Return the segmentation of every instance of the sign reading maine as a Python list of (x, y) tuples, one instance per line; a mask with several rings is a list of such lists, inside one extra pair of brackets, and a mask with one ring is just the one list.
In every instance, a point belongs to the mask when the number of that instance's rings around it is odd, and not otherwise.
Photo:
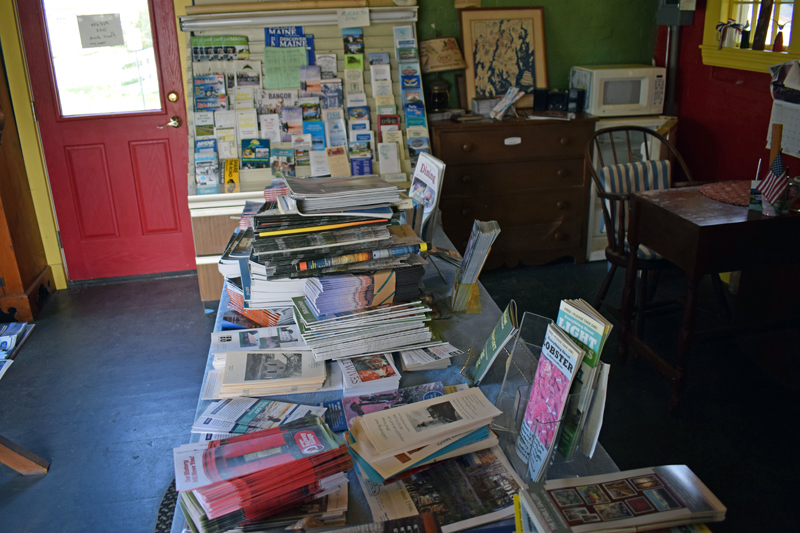
[(124, 45), (124, 39), (119, 14), (102, 14), (100, 15), (89, 15), (77, 16), (78, 25), (82, 48), (94, 48)]

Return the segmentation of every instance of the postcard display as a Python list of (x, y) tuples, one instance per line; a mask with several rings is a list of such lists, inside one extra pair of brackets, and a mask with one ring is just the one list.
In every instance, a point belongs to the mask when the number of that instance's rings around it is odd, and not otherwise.
[[(187, 85), (189, 144), (189, 184), (207, 185), (269, 182), (276, 170), (288, 167), (275, 159), (293, 153), (296, 177), (322, 176), (325, 170), (346, 168), (325, 149), (335, 148), (349, 157), (350, 174), (380, 174), (388, 181), (407, 181), (419, 153), (429, 151), (429, 135), (422, 88), (415, 25), (417, 7), (407, 7), (414, 16), (397, 23), (372, 23), (359, 28), (340, 28), (337, 23), (289, 27), (283, 11), (280, 25), (263, 24), (193, 32), (187, 38)], [(307, 53), (305, 64), (284, 68), (282, 75), (287, 87), (275, 87), (276, 62), (289, 66), (296, 57), (296, 41), (303, 41)], [(291, 111), (273, 109), (267, 93), (291, 93)], [(327, 113), (338, 108), (342, 112), (341, 122)], [(294, 109), (301, 110), (297, 117), (289, 116)], [(331, 101), (316, 103), (320, 96)], [(296, 72), (297, 80), (288, 80)], [(277, 106), (286, 107), (283, 100)]]

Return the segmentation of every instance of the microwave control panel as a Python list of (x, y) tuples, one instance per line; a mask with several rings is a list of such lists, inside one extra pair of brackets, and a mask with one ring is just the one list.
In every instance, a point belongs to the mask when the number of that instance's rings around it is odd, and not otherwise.
[(653, 103), (654, 106), (657, 107), (663, 106), (664, 102), (665, 92), (665, 76), (661, 75), (656, 75), (654, 80)]

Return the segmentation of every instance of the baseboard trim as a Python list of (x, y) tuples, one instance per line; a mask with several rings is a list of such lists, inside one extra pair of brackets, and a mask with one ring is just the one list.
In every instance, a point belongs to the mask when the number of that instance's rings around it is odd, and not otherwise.
[(197, 270), (185, 270), (183, 271), (168, 272), (139, 275), (125, 276), (86, 280), (68, 281), (68, 287), (69, 289), (112, 284), (124, 283), (148, 280), (152, 280), (166, 278), (197, 276)]

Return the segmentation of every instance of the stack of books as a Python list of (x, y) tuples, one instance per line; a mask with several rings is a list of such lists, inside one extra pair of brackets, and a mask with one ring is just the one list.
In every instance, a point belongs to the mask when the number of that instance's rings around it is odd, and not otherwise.
[(297, 505), (337, 491), (346, 486), (346, 471), (352, 468), (352, 462), (346, 448), (318, 417), (309, 416), (283, 426), (211, 442), (183, 445), (173, 450), (177, 491), (181, 492), (179, 502), (188, 522), (196, 532), (228, 531), (241, 525), (291, 510)]
[(328, 315), (317, 315), (305, 298), (295, 298), (293, 301), (302, 337), (318, 361), (410, 349), (441, 345), (445, 342), (444, 338), (436, 335), (427, 313), (431, 310), (419, 302), (391, 305)]
[(346, 439), (354, 458), (362, 472), (373, 482), (382, 483), (403, 472), (434, 461), (463, 455), (492, 445), (488, 426), (501, 412), (488, 401), (480, 389), (470, 388), (439, 397), (394, 408), (388, 411), (370, 413), (354, 419)]
[(401, 376), (396, 368), (391, 354), (376, 354), (353, 357), (346, 359), (341, 359), (337, 362), (341, 368), (344, 381), (343, 395), (348, 396), (367, 395), (382, 392), (398, 390)]
[(522, 530), (549, 533), (643, 531), (687, 525), (721, 521), (725, 518), (726, 508), (686, 465), (671, 465), (633, 470), (602, 475), (565, 479), (558, 479), (531, 484), (528, 490), (520, 490)]
[(313, 353), (309, 350), (274, 350), (240, 351), (228, 352), (214, 394), (214, 398), (226, 398), (238, 396), (260, 397), (293, 393), (302, 393), (315, 392), (322, 387), (327, 377), (325, 365), (315, 360)]

